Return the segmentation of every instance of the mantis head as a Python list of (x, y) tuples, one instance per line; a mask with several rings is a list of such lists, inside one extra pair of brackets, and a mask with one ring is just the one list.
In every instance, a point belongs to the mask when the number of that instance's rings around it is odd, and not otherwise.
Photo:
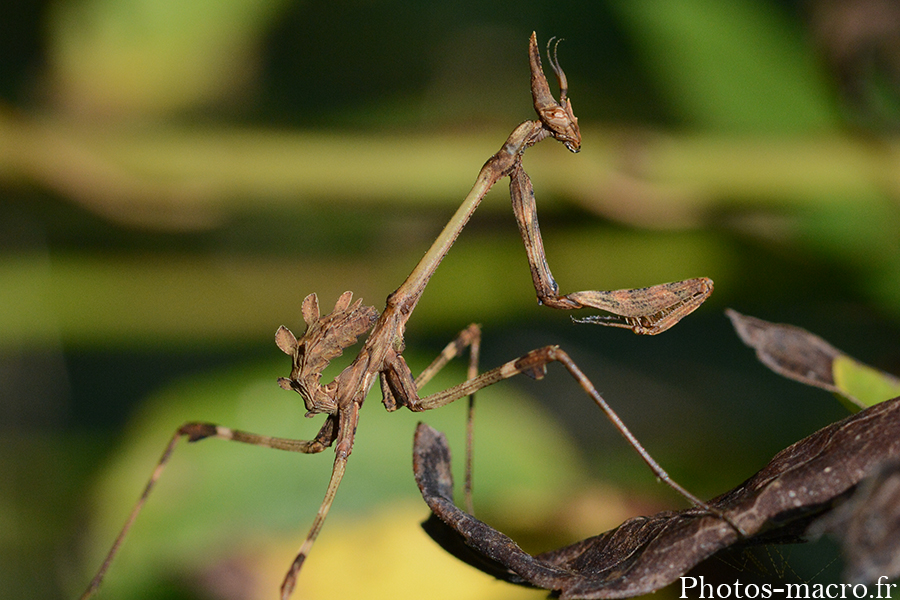
[[(531, 83), (534, 107), (545, 130), (553, 137), (564, 144), (571, 152), (576, 153), (580, 150), (581, 138), (577, 119), (574, 115), (570, 99), (567, 96), (567, 82), (565, 74), (559, 64), (556, 54), (557, 47), (560, 40), (553, 38), (548, 42), (548, 60), (559, 84), (560, 90), (560, 99), (558, 103), (550, 91), (548, 82), (543, 73), (535, 32), (530, 37), (529, 54), (531, 73)], [(553, 48), (552, 55), (550, 49), (551, 44)]]

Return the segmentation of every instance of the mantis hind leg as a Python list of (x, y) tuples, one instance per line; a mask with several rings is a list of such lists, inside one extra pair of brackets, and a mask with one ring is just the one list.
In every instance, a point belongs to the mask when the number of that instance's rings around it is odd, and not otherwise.
[(315, 438), (309, 441), (265, 436), (203, 422), (188, 422), (179, 427), (167, 445), (161, 457), (157, 463), (145, 487), (97, 572), (80, 600), (87, 600), (97, 591), (127, 535), (147, 501), (151, 492), (162, 475), (179, 441), (186, 437), (190, 443), (209, 438), (216, 438), (286, 451), (305, 453), (317, 453), (322, 451), (333, 443), (336, 433), (336, 420), (330, 415)]
[[(469, 352), (469, 359), (467, 371), (467, 379), (474, 379), (478, 374), (478, 366), (480, 355), (481, 332), (480, 325), (472, 324), (457, 336), (426, 369), (422, 371), (416, 379), (416, 385), (418, 390), (437, 373), (448, 362), (463, 352), (468, 346)], [(468, 395), (466, 426), (465, 470), (464, 495), (467, 511), (474, 516), (473, 487), (474, 426), (475, 396), (474, 392)]]

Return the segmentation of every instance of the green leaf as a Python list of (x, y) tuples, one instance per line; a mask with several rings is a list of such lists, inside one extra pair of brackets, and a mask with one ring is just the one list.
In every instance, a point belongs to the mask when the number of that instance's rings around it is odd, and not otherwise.
[(866, 406), (871, 406), (880, 402), (900, 396), (900, 381), (894, 376), (859, 362), (845, 355), (841, 355), (835, 358), (832, 365), (835, 384), (841, 393), (856, 399)]

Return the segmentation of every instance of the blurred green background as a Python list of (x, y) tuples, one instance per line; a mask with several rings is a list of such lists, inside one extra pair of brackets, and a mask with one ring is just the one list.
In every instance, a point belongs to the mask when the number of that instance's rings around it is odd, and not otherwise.
[[(399, 285), (467, 192), (482, 164), (531, 111), (526, 53), (529, 33), (567, 38), (558, 48), (585, 143), (577, 157), (550, 141), (530, 150), (524, 162), (534, 182), (549, 262), (563, 291), (638, 287), (697, 276), (714, 278), (717, 290), (702, 308), (663, 336), (642, 339), (625, 331), (572, 324), (569, 315), (537, 307), (504, 184), (490, 193), (434, 278), (407, 330), (408, 359), (416, 372), (470, 321), (484, 324), (484, 369), (544, 344), (562, 344), (670, 474), (702, 497), (725, 491), (756, 471), (778, 450), (845, 414), (834, 398), (779, 378), (759, 365), (730, 329), (723, 308), (806, 327), (860, 360), (900, 373), (899, 136), (900, 6), (893, 0), (609, 0), (601, 2), (312, 2), (280, 0), (8, 0), (0, 15), (0, 598), (76, 598), (91, 577), (176, 426), (187, 420), (205, 420), (274, 435), (312, 438), (322, 420), (304, 421), (301, 400), (276, 386), (290, 365), (272, 341), (279, 324), (301, 333), (300, 300), (315, 291), (325, 309), (347, 288), (377, 307)], [(181, 448), (109, 574), (99, 598), (272, 598), (321, 501), (334, 455), (298, 456), (210, 441)], [(512, 381), (482, 393), (476, 430), (476, 513), (536, 552), (598, 533), (632, 516), (684, 504), (656, 481), (561, 368), (542, 382)], [(423, 415), (385, 413), (374, 396), (363, 409), (358, 441), (330, 518), (302, 573), (296, 597), (541, 598), (540, 593), (493, 582), (439, 551), (417, 528), (427, 513), (413, 482), (409, 461), (413, 428), (421, 417), (448, 433), (459, 457), (462, 453), (463, 406)], [(825, 541), (811, 549), (769, 549), (764, 559), (721, 562), (725, 582), (757, 575), (818, 581), (838, 576), (835, 550)], [(455, 365), (430, 390), (460, 380), (464, 370)]]

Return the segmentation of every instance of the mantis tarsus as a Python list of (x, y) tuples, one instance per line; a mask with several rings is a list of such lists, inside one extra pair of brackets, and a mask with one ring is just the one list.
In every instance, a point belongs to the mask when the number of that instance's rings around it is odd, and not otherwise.
[[(276, 345), (292, 358), (293, 366), (289, 378), (279, 378), (280, 387), (298, 392), (303, 399), (309, 416), (322, 413), (328, 416), (316, 437), (308, 441), (265, 436), (202, 422), (186, 422), (173, 435), (132, 512), (81, 600), (93, 596), (127, 533), (142, 508), (180, 438), (193, 442), (212, 437), (292, 452), (317, 453), (335, 445), (335, 460), (327, 491), (310, 530), (283, 581), (280, 597), (287, 599), (293, 591), (300, 570), (328, 514), (352, 450), (361, 405), (378, 378), (387, 411), (404, 407), (417, 412), (440, 407), (521, 372), (538, 379), (544, 376), (548, 362), (560, 361), (650, 467), (654, 474), (699, 507), (715, 512), (672, 480), (628, 430), (572, 359), (557, 346), (546, 346), (477, 376), (475, 365), (481, 337), (476, 325), (464, 330), (420, 376), (415, 379), (403, 356), (405, 326), (431, 277), (488, 190), (503, 177), (509, 177), (513, 208), (525, 245), (539, 303), (558, 309), (597, 308), (613, 315), (591, 318), (592, 322), (630, 329), (636, 333), (653, 335), (665, 331), (700, 305), (712, 292), (712, 282), (705, 277), (634, 290), (576, 292), (561, 296), (546, 261), (537, 220), (533, 187), (521, 164), (524, 150), (549, 136), (563, 143), (573, 153), (580, 151), (581, 135), (567, 92), (567, 82), (556, 56), (557, 45), (548, 44), (548, 59), (560, 86), (560, 101), (555, 101), (543, 72), (536, 37), (532, 32), (529, 45), (532, 96), (538, 120), (524, 122), (514, 129), (500, 150), (485, 163), (467, 197), (403, 284), (388, 296), (383, 313), (352, 299), (352, 292), (342, 294), (329, 314), (321, 316), (316, 295), (311, 293), (302, 303), (302, 315), (308, 328), (299, 339), (283, 325), (276, 333)], [(418, 391), (443, 365), (469, 347), (470, 365), (468, 379), (455, 387), (420, 398)], [(324, 367), (370, 329), (369, 335), (357, 356), (332, 382), (322, 385), (320, 381)]]

